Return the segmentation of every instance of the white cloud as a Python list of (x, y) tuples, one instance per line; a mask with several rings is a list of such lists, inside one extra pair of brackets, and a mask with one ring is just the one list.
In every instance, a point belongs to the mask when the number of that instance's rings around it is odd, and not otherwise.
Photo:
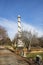
[(23, 29), (24, 30), (31, 31), (33, 35), (34, 34), (36, 33), (38, 36), (39, 37), (43, 35), (43, 31), (39, 28), (38, 28), (26, 23), (22, 23), (23, 27), (22, 25)]
[[(0, 25), (5, 27), (11, 40), (12, 40), (17, 32), (17, 21), (12, 21), (2, 18), (0, 18)], [(37, 29), (31, 25), (26, 23), (20, 22), (22, 23), (21, 26), (22, 24), (22, 29), (25, 30), (30, 31), (30, 29), (32, 33), (38, 32), (39, 37), (40, 36), (43, 35), (43, 31), (41, 31)]]
[(17, 31), (17, 23), (15, 21), (11, 21), (6, 19), (1, 18), (0, 21), (0, 25), (6, 28), (7, 32), (8, 32), (8, 36), (9, 36), (11, 40), (13, 39)]

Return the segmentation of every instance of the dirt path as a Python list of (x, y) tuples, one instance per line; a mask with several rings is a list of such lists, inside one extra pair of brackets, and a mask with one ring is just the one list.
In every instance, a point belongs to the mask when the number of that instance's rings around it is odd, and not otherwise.
[(30, 65), (18, 56), (10, 51), (4, 48), (2, 49), (0, 49), (0, 65)]

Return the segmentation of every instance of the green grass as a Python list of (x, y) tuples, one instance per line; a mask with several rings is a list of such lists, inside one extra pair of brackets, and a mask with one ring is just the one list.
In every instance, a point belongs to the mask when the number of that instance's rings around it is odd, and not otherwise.
[(31, 58), (29, 57), (35, 58), (37, 56), (35, 55), (40, 55), (42, 58), (43, 60), (43, 52), (39, 53), (29, 53), (27, 54), (27, 58)]

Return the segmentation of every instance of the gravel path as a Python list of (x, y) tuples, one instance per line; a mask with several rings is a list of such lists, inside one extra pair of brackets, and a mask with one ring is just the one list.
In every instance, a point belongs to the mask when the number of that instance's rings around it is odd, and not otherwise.
[(25, 61), (20, 59), (17, 55), (14, 54), (10, 51), (4, 48), (2, 49), (0, 49), (0, 65), (29, 65), (29, 64), (25, 62)]

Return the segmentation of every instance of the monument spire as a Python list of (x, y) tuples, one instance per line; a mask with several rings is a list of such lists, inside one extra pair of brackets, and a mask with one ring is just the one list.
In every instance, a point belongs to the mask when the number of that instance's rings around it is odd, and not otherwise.
[(23, 47), (23, 42), (21, 40), (21, 31), (22, 33), (21, 28), (21, 17), (22, 16), (18, 15), (18, 47)]
[(18, 17), (18, 37), (21, 37), (21, 19), (20, 21), (21, 18), (19, 14)]

